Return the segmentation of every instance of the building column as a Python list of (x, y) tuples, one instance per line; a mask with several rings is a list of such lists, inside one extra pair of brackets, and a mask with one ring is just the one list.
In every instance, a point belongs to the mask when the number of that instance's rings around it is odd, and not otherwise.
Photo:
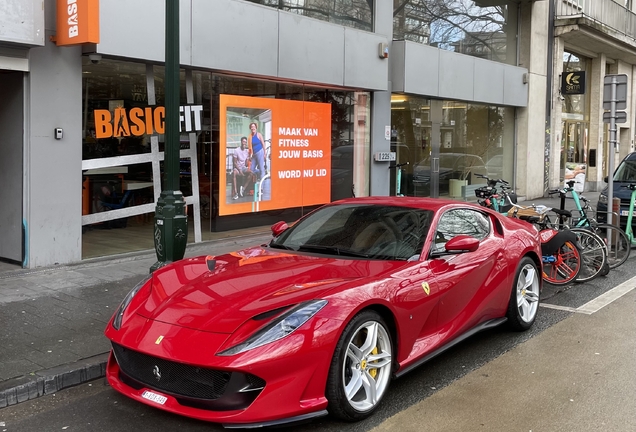
[(531, 199), (543, 196), (544, 190), (544, 167), (550, 156), (546, 151), (546, 128), (549, 133), (549, 127), (546, 123), (547, 60), (548, 39), (547, 26), (549, 15), (548, 2), (520, 3), (519, 66), (528, 68), (528, 104), (526, 108), (518, 108), (516, 125), (517, 129), (516, 144), (516, 191), (519, 196)]
[[(377, 91), (372, 93), (371, 104), (371, 134), (370, 132), (371, 145), (370, 152), (371, 152), (369, 173), (370, 177), (369, 194), (376, 196), (389, 196), (390, 187), (389, 189), (390, 174), (387, 162), (375, 162), (373, 159), (373, 153), (378, 152), (390, 152), (390, 138), (385, 138), (385, 127), (391, 127), (391, 82), (389, 81), (387, 87), (387, 91)], [(389, 58), (391, 55), (391, 45), (393, 29), (393, 3), (385, 0), (374, 0), (374, 29), (375, 33), (386, 36), (389, 44)]]
[[(589, 74), (590, 104), (589, 130), (588, 143), (589, 148), (588, 155), (588, 163), (586, 179), (586, 188), (591, 191), (597, 191), (603, 188), (604, 167), (606, 163), (604, 139), (605, 124), (603, 122), (603, 86), (606, 64), (606, 54), (600, 53), (597, 57), (592, 59), (592, 68)], [(589, 154), (591, 150), (596, 150), (596, 166), (590, 166)]]

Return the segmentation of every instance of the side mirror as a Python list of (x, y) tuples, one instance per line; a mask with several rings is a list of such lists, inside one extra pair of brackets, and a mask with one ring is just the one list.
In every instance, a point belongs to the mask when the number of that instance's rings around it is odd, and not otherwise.
[(459, 235), (449, 240), (445, 245), (445, 250), (448, 252), (458, 252), (465, 251), (472, 252), (477, 250), (479, 246), (479, 240), (473, 237), (466, 235)]
[(289, 228), (288, 224), (287, 223), (283, 221), (279, 221), (271, 226), (271, 229), (273, 237), (277, 237), (282, 233)]
[(604, 182), (607, 183), (608, 183), (608, 176), (605, 176), (603, 179)]

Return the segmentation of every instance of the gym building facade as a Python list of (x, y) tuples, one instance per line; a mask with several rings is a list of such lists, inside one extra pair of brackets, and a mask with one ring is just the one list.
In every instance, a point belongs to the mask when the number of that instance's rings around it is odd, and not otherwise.
[[(600, 187), (607, 156), (607, 138), (602, 120), (602, 74), (627, 73), (632, 81), (635, 59), (634, 26), (612, 29), (590, 14), (585, 1), (559, 0), (520, 1), (506, 0), (180, 0), (180, 184), (188, 206), (188, 242), (198, 242), (262, 232), (279, 220), (292, 221), (322, 204), (351, 196), (402, 194), (472, 200), (482, 175), (510, 180), (518, 195), (532, 200), (566, 179), (569, 162), (585, 165), (585, 187), (594, 190)], [(0, 0), (0, 182), (0, 260), (18, 267), (33, 268), (153, 249), (153, 219), (163, 175), (165, 4), (154, 0)], [(561, 76), (567, 71), (587, 73), (582, 94), (562, 95)], [(628, 123), (621, 125), (621, 154), (633, 146), (633, 102), (630, 95)], [(631, 5), (617, 5), (627, 14)]]

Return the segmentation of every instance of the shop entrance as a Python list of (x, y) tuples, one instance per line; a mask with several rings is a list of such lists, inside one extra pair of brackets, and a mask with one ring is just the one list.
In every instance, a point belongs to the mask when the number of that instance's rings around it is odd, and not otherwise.
[(0, 260), (23, 264), (24, 255), (22, 218), (23, 176), (23, 128), (24, 120), (23, 115), (24, 99), (23, 84), (24, 76), (23, 72), (17, 72), (0, 70), (0, 197), (0, 239)]
[(587, 140), (588, 134), (588, 123), (583, 121), (567, 119), (562, 122), (561, 158), (560, 165), (560, 181), (573, 179), (579, 176), (584, 182), (587, 165), (587, 156), (588, 144)]

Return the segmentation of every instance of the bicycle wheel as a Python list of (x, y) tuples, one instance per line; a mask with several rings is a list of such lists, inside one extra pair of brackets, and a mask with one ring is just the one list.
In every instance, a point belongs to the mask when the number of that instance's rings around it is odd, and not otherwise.
[(576, 279), (577, 282), (584, 282), (589, 281), (602, 274), (606, 275), (609, 270), (607, 260), (607, 249), (603, 239), (596, 234), (591, 229), (579, 228), (571, 228), (570, 231), (576, 234), (578, 239), (579, 244), (582, 248), (581, 253), (582, 262), (581, 269)]
[(608, 264), (611, 269), (618, 267), (626, 261), (630, 255), (631, 247), (630, 241), (624, 231), (617, 226), (606, 224), (594, 224), (592, 227), (597, 235), (599, 235), (604, 241), (607, 247), (608, 253)]
[(577, 246), (573, 242), (566, 241), (554, 255), (543, 256), (543, 280), (553, 285), (565, 285), (575, 280), (581, 269), (581, 254)]

